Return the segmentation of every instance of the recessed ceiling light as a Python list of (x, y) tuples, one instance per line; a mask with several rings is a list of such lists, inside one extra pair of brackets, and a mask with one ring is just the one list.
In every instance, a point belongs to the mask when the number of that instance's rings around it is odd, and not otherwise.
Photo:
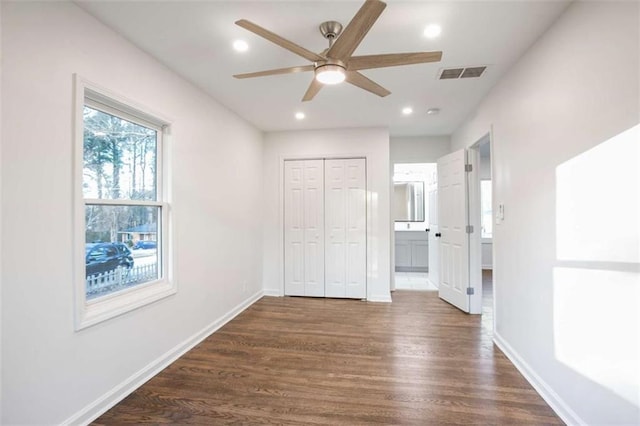
[(245, 41), (241, 40), (237, 40), (233, 42), (233, 47), (236, 51), (240, 52), (244, 52), (248, 50), (249, 46), (248, 45)]
[(435, 115), (439, 113), (440, 111), (440, 109), (438, 108), (431, 108), (427, 110), (427, 114), (430, 115)]
[(295, 113), (295, 117), (297, 120), (301, 120), (305, 118), (305, 114), (302, 112), (297, 112)]
[(413, 113), (413, 109), (410, 107), (405, 107), (402, 109), (402, 113), (405, 115), (409, 115)]
[(442, 30), (442, 29), (439, 25), (435, 24), (430, 24), (425, 27), (424, 33), (423, 33), (425, 37), (429, 38), (433, 38), (437, 37), (441, 34)]

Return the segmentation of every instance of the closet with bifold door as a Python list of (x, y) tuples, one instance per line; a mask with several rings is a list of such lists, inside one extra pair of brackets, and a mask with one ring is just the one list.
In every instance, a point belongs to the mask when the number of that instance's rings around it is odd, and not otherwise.
[(346, 298), (366, 299), (366, 244), (366, 160), (362, 158), (338, 159), (284, 160), (284, 294), (291, 296)]

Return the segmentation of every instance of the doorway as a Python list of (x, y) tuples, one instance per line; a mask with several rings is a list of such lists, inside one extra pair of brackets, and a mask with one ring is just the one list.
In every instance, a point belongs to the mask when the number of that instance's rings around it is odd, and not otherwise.
[(477, 173), (473, 173), (475, 177), (470, 188), (475, 195), (471, 194), (470, 222), (480, 230), (475, 239), (476, 255), (479, 261), (470, 262), (472, 278), (475, 274), (482, 294), (480, 311), (483, 316), (482, 322), (484, 327), (493, 330), (494, 293), (493, 288), (493, 230), (495, 221), (493, 211), (493, 186), (491, 136), (487, 134), (471, 147), (477, 168)]
[(394, 225), (395, 253), (395, 269), (394, 274), (395, 290), (437, 291), (437, 280), (430, 275), (430, 263), (434, 261), (437, 250), (430, 240), (431, 229), (437, 221), (436, 191), (437, 187), (437, 171), (435, 163), (411, 163), (409, 164), (394, 164), (392, 200)]

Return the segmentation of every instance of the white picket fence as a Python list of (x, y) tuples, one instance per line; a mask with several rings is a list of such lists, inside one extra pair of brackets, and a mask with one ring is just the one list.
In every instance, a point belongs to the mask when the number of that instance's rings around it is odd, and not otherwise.
[(118, 267), (117, 269), (103, 273), (90, 276), (86, 278), (86, 294), (88, 299), (121, 290), (134, 285), (158, 279), (157, 268), (157, 263), (150, 264), (134, 266), (129, 269), (122, 267)]

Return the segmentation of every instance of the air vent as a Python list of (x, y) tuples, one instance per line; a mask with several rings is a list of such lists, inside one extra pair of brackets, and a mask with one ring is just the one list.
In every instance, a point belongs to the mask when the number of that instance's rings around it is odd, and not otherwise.
[(472, 67), (466, 68), (460, 77), (461, 78), (476, 78), (481, 76), (487, 67), (483, 66), (481, 67)]
[(456, 68), (454, 69), (447, 69), (443, 70), (440, 76), (440, 79), (456, 79), (460, 77), (464, 70), (464, 68)]
[(481, 66), (477, 67), (455, 68), (443, 69), (440, 74), (439, 79), (447, 79), (470, 78), (476, 78), (481, 76), (487, 67), (485, 66)]

